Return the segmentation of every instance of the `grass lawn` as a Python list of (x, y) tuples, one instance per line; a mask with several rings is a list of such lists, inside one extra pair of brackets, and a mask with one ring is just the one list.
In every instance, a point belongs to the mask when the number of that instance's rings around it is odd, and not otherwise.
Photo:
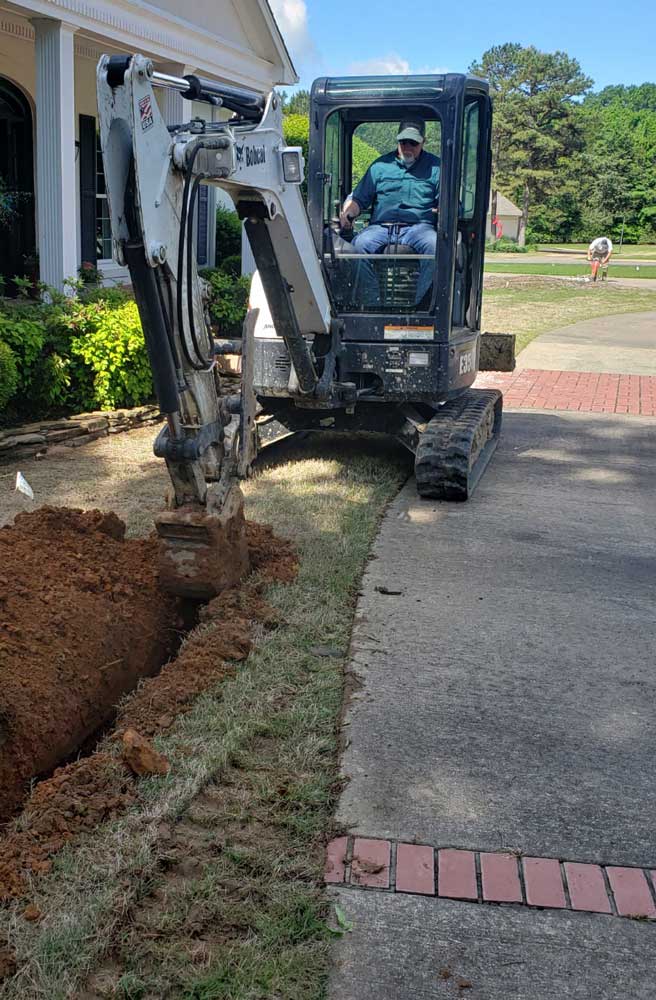
[(41, 916), (36, 923), (22, 918), (25, 902), (0, 913), (0, 936), (10, 940), (18, 962), (18, 974), (0, 990), (3, 1000), (105, 998), (116, 1000), (320, 1000), (325, 994), (329, 945), (340, 924), (327, 905), (322, 879), (325, 842), (333, 832), (333, 807), (339, 791), (337, 759), (343, 679), (358, 585), (382, 511), (410, 472), (411, 462), (397, 445), (323, 438), (319, 443), (283, 444), (245, 487), (248, 515), (296, 542), (301, 570), (293, 583), (269, 585), (264, 595), (276, 613), (279, 626), (256, 636), (255, 647), (232, 679), (203, 695), (155, 743), (172, 763), (168, 777), (141, 779), (139, 804), (122, 818), (56, 856), (53, 871), (36, 882), (30, 895)]
[(542, 281), (538, 278), (508, 279), (493, 277), (486, 285), (483, 296), (482, 330), (513, 333), (517, 336), (516, 349), (517, 353), (539, 334), (598, 316), (656, 310), (656, 291), (633, 288), (618, 288), (604, 284), (579, 284)]
[[(486, 273), (506, 273), (563, 276), (586, 276), (590, 274), (590, 267), (587, 262), (577, 263), (561, 263), (557, 262), (529, 263), (511, 261), (495, 262), (486, 261), (485, 268)], [(609, 278), (649, 278), (656, 279), (656, 264), (618, 264), (611, 262), (608, 269)]]
[[(624, 244), (620, 254), (618, 245), (614, 245), (614, 256), (618, 255), (629, 258), (643, 258), (649, 260), (656, 260), (656, 245), (652, 244), (630, 245)], [(574, 252), (587, 252), (589, 244), (576, 243), (574, 244), (539, 244), (538, 248), (538, 252), (558, 250), (564, 250)]]

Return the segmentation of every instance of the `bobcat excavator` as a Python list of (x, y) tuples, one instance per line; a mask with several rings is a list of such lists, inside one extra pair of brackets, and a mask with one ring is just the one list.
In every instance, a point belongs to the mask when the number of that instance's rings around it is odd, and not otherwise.
[[(462, 500), (470, 495), (498, 442), (503, 402), (499, 391), (470, 389), (478, 371), (485, 222), (489, 194), (491, 106), (486, 82), (458, 74), (399, 77), (326, 78), (315, 81), (311, 93), (307, 209), (302, 192), (305, 165), (301, 149), (284, 145), (280, 96), (274, 91), (267, 96), (189, 75), (181, 79), (157, 72), (148, 57), (102, 56), (97, 71), (100, 134), (115, 260), (128, 267), (142, 323), (158, 402), (166, 421), (154, 444), (155, 454), (165, 460), (172, 484), (168, 508), (157, 517), (162, 585), (182, 597), (207, 598), (236, 583), (248, 569), (240, 478), (247, 476), (260, 444), (277, 433), (326, 429), (391, 433), (415, 454), (416, 485), (421, 496)], [(408, 253), (392, 227), (384, 253), (359, 256), (338, 225), (339, 209), (381, 144), (393, 151), (399, 122), (416, 116), (426, 121), (427, 145), (441, 160), (436, 255)], [(256, 265), (242, 338), (215, 338), (208, 325), (194, 248), (195, 210), (200, 184), (215, 184), (228, 192), (243, 223)], [(154, 88), (173, 88), (189, 100), (220, 108), (226, 121), (197, 118), (168, 127), (159, 110)], [(241, 393), (222, 393), (216, 358), (226, 354), (241, 354)], [(354, 226), (366, 225), (369, 213), (363, 212)]]

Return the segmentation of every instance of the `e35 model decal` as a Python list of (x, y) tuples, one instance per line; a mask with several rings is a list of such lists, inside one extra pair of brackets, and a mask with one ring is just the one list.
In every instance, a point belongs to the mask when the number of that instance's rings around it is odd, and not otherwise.
[(474, 367), (474, 351), (472, 350), (460, 353), (459, 360), (459, 374), (462, 375), (473, 371)]

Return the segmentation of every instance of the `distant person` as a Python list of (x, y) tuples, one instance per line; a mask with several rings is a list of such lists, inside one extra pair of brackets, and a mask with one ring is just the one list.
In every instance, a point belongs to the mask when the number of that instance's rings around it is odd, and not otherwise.
[(592, 241), (588, 249), (587, 259), (591, 264), (591, 276), (593, 282), (597, 280), (598, 273), (600, 266), (606, 267), (611, 257), (613, 247), (610, 239), (606, 237), (599, 237)]

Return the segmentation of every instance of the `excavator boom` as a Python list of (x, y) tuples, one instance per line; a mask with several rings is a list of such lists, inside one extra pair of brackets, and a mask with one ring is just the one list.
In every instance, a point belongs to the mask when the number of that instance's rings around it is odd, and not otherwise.
[[(213, 340), (205, 320), (202, 285), (198, 277), (192, 236), (199, 184), (217, 183), (229, 192), (245, 222), (274, 320), (292, 359), (289, 392), (307, 397), (326, 389), (332, 374), (325, 366), (320, 378), (305, 336), (331, 332), (330, 303), (301, 196), (303, 161), (300, 149), (284, 147), (280, 100), (190, 77), (183, 80), (154, 72), (151, 60), (135, 55), (100, 58), (97, 76), (100, 129), (115, 258), (129, 269), (142, 323), (158, 401), (167, 422), (155, 442), (155, 453), (166, 461), (173, 488), (169, 507), (156, 521), (160, 541), (160, 577), (165, 588), (185, 596), (206, 598), (233, 584), (248, 570), (240, 476), (246, 474), (253, 459), (255, 409), (252, 383), (245, 378), (240, 398), (221, 395)], [(225, 106), (235, 113), (230, 122), (213, 124), (195, 120), (169, 130), (160, 114), (153, 86), (176, 87), (186, 98)], [(255, 317), (251, 315), (243, 333), (242, 351), (247, 354)]]

